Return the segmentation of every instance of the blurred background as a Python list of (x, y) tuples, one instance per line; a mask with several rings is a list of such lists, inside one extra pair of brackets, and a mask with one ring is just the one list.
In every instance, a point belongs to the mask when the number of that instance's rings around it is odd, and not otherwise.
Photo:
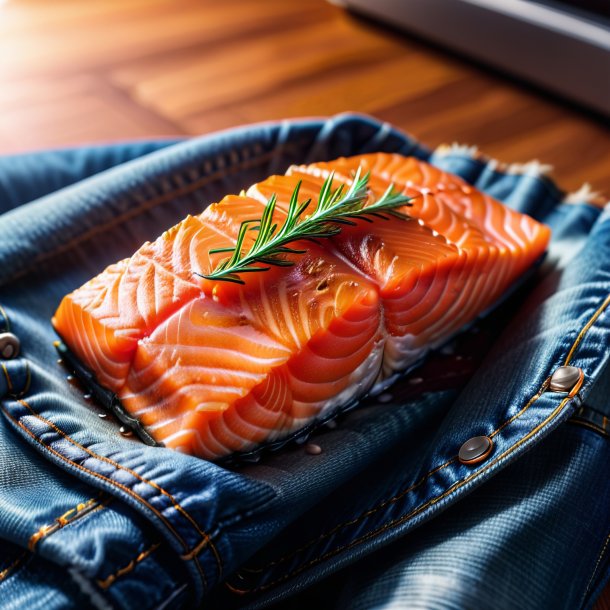
[[(0, 153), (137, 138), (199, 134), (251, 122), (300, 116), (325, 115), (348, 110), (366, 112), (391, 122), (431, 146), (454, 141), (478, 145), (486, 153), (509, 163), (537, 158), (554, 166), (559, 185), (572, 191), (588, 180), (594, 188), (610, 195), (610, 133), (602, 109), (575, 105), (561, 97), (505, 75), (510, 67), (497, 72), (462, 56), (465, 51), (451, 36), (462, 28), (452, 15), (437, 11), (450, 0), (426, 0), (439, 27), (432, 43), (426, 41), (431, 33), (409, 22), (409, 2), (405, 0), (401, 19), (370, 7), (402, 4), (398, 1), (351, 2), (355, 10), (376, 13), (374, 21), (322, 0), (79, 0), (0, 0)], [(592, 65), (590, 75), (600, 83), (599, 92), (610, 92), (610, 73)], [(528, 47), (530, 56), (554, 54), (542, 43)], [(515, 30), (514, 47), (522, 50), (526, 40)], [(483, 37), (482, 55), (496, 45)], [(466, 41), (478, 38), (466, 31)]]

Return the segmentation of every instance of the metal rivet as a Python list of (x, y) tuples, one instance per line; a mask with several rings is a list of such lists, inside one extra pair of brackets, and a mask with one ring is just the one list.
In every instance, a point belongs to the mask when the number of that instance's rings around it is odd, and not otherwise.
[(474, 464), (482, 461), (490, 454), (493, 447), (493, 442), (488, 436), (476, 436), (466, 441), (460, 448), (458, 455), (459, 461), (464, 464)]
[(17, 357), (19, 353), (20, 349), (20, 342), (17, 336), (9, 332), (0, 333), (0, 357), (7, 359), (11, 359)]
[(583, 375), (583, 372), (581, 368), (570, 366), (562, 366), (555, 370), (550, 379), (549, 390), (557, 392), (570, 392), (577, 384)]

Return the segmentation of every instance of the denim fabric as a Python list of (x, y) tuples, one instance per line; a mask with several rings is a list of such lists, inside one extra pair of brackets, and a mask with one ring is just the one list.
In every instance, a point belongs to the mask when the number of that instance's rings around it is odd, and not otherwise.
[(16, 155), (3, 157), (0, 178), (0, 213), (43, 196), (128, 161), (177, 143), (179, 139), (167, 139), (158, 141), (143, 141), (131, 143), (115, 144), (111, 146), (94, 146), (83, 149), (77, 148)]
[[(566, 203), (561, 192), (533, 168), (504, 168), (463, 148), (429, 151), (390, 126), (365, 117), (346, 114), (326, 120), (285, 121), (229, 131), (181, 143), (138, 143), (119, 155), (109, 147), (0, 159), (0, 306), (0, 329), (11, 329), (22, 341), (21, 357), (1, 361), (0, 467), (0, 601), (3, 607), (98, 608), (264, 607), (300, 593), (323, 607), (520, 608), (577, 608), (589, 605), (609, 575), (610, 488), (608, 444), (608, 361), (610, 353), (610, 214), (583, 201)], [(250, 465), (221, 466), (119, 435), (117, 422), (98, 418), (98, 411), (56, 361), (50, 319), (62, 296), (189, 213), (194, 214), (221, 197), (294, 163), (380, 150), (412, 154), (458, 174), (511, 206), (550, 224), (554, 234), (547, 258), (502, 304), (398, 384), (382, 400), (370, 399), (334, 426), (314, 433), (323, 453), (312, 457), (296, 444)], [(564, 362), (584, 369), (584, 383), (575, 398), (548, 389), (546, 380)], [(456, 459), (462, 442), (482, 433), (493, 438), (494, 448), (488, 460), (467, 467)], [(36, 165), (36, 181), (26, 174)]]

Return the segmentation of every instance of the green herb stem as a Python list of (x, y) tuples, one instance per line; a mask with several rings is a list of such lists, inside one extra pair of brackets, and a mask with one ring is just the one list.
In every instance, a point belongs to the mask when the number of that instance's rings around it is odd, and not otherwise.
[[(333, 190), (334, 172), (323, 183), (318, 198), (318, 205), (310, 215), (303, 219), (303, 215), (311, 203), (311, 199), (298, 203), (301, 181), (298, 182), (291, 196), (286, 218), (280, 227), (272, 221), (278, 198), (274, 194), (270, 197), (260, 219), (246, 220), (240, 225), (235, 246), (210, 250), (210, 254), (224, 252), (232, 254), (217, 265), (210, 274), (196, 274), (206, 279), (226, 281), (245, 284), (239, 276), (243, 273), (268, 271), (270, 267), (259, 264), (290, 267), (295, 263), (285, 257), (290, 254), (299, 255), (307, 251), (287, 247), (290, 243), (301, 240), (312, 240), (332, 237), (340, 233), (342, 225), (356, 226), (355, 218), (371, 222), (376, 218), (387, 220), (389, 216), (405, 219), (410, 217), (396, 208), (411, 205), (411, 198), (398, 193), (391, 184), (380, 198), (367, 206), (369, 173), (363, 175), (359, 167), (347, 192), (343, 184)], [(250, 230), (258, 231), (257, 236), (249, 250), (244, 251), (245, 238)]]

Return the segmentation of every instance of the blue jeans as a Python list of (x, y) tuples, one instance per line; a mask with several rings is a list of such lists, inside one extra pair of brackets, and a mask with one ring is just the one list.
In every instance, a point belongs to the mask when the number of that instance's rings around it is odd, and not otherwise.
[[(295, 607), (295, 600), (322, 608), (588, 608), (610, 576), (610, 368), (610, 213), (575, 197), (569, 200), (533, 166), (504, 168), (463, 148), (430, 151), (386, 124), (355, 114), (323, 120), (296, 120), (229, 131), (184, 142), (139, 143), (0, 158), (0, 332), (11, 332), (22, 342), (19, 356), (0, 359), (0, 606), (10, 608), (232, 608)], [(383, 400), (369, 399), (334, 426), (314, 433), (323, 454), (313, 456), (295, 444), (252, 464), (218, 465), (120, 435), (117, 422), (97, 416), (101, 410), (72, 382), (57, 358), (50, 319), (62, 296), (190, 213), (269, 174), (282, 172), (291, 164), (379, 150), (415, 155), (455, 173), (513, 207), (551, 225), (554, 235), (546, 260), (499, 305), (385, 395)], [(564, 363), (583, 369), (584, 381), (576, 396), (549, 389), (548, 378)], [(466, 466), (456, 458), (461, 443), (479, 434), (492, 438), (493, 448), (486, 460)]]

